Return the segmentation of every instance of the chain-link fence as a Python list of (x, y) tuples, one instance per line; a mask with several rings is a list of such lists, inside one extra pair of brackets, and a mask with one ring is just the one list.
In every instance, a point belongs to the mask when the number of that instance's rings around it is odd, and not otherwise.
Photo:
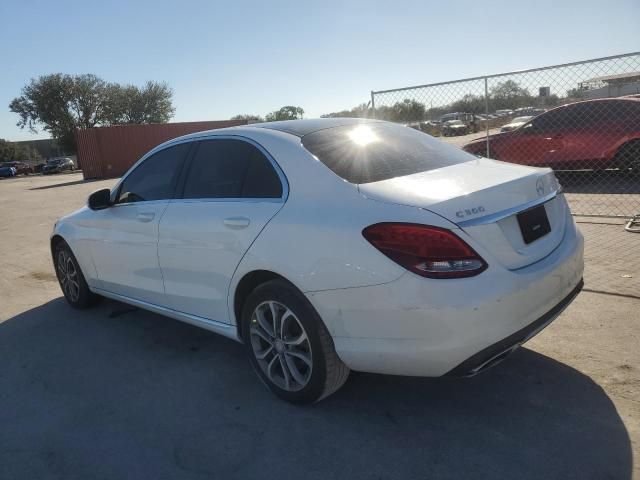
[(553, 168), (561, 183), (572, 211), (586, 238), (586, 285), (590, 289), (640, 297), (640, 236), (631, 232), (640, 228), (640, 52), (535, 69), (419, 86), (371, 92), (371, 100), (374, 117), (406, 124), (457, 146), (471, 153), (512, 163)]

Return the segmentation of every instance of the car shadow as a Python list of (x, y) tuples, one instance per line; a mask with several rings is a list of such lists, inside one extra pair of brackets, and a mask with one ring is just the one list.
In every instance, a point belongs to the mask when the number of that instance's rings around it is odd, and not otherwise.
[[(71, 186), (76, 185), (83, 184), (100, 181), (100, 179), (90, 179), (86, 180), (78, 180), (61, 183), (54, 184), (30, 188), (29, 190), (43, 190), (61, 187)], [(72, 172), (77, 174), (77, 171)]]
[(200, 329), (109, 300), (88, 311), (75, 311), (59, 298), (0, 323), (0, 476), (4, 478), (299, 478), (311, 479), (466, 478), (570, 479), (631, 478), (632, 466), (631, 439), (613, 404), (599, 385), (577, 370), (525, 348), (483, 375), (469, 379), (425, 379), (356, 373), (338, 393), (309, 408), (286, 404), (268, 393), (251, 370), (241, 345)]
[(564, 191), (568, 193), (599, 194), (640, 194), (640, 182), (630, 172), (614, 170), (597, 170), (593, 171), (554, 171), (563, 187)]

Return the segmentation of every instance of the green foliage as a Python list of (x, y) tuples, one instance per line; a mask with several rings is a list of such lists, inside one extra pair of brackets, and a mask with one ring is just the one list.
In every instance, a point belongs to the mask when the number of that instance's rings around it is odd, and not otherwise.
[(491, 89), (490, 95), (491, 107), (493, 110), (504, 109), (512, 109), (533, 105), (534, 99), (526, 88), (522, 88), (518, 83), (512, 80), (508, 80), (499, 83)]
[(457, 112), (472, 113), (476, 114), (484, 112), (486, 108), (485, 105), (485, 98), (482, 96), (470, 94), (466, 94), (459, 100), (451, 104), (451, 112)]
[(395, 122), (404, 123), (425, 120), (426, 110), (425, 105), (412, 99), (404, 99), (404, 100), (397, 102), (391, 106), (381, 106), (375, 108), (375, 118)]
[(19, 144), (14, 142), (10, 142), (0, 138), (0, 161), (17, 161), (32, 162), (41, 160), (41, 157), (37, 150), (32, 147)]
[(368, 104), (363, 103), (349, 110), (344, 110), (321, 115), (321, 118), (368, 118), (371, 112), (369, 108)]
[(33, 80), (21, 90), (22, 95), (13, 99), (8, 108), (19, 116), (18, 126), (36, 132), (38, 126), (50, 133), (62, 147), (70, 151), (75, 151), (75, 130), (79, 128), (128, 123), (165, 123), (170, 119), (174, 111), (172, 104), (172, 91), (165, 83), (149, 82), (141, 88), (130, 85), (123, 86), (106, 82), (93, 74), (71, 75), (57, 73), (41, 76)]
[(239, 114), (232, 117), (231, 116), (231, 120), (245, 120), (249, 123), (259, 122), (263, 122), (264, 118), (258, 115), (248, 114)]
[(142, 88), (132, 85), (122, 85), (113, 84), (109, 85), (106, 90), (105, 115), (105, 122), (112, 125), (125, 124), (140, 124), (167, 123), (175, 111), (172, 105), (172, 91), (167, 84), (149, 81)]
[(265, 118), (266, 122), (285, 120), (303, 119), (304, 110), (300, 107), (294, 106), (282, 106), (279, 110), (272, 112), (268, 113)]

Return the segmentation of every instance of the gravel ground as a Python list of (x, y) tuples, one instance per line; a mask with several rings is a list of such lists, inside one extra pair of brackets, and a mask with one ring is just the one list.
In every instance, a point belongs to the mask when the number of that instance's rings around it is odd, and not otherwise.
[[(267, 392), (251, 371), (240, 345), (194, 327), (108, 300), (88, 312), (75, 312), (62, 300), (48, 252), (48, 235), (56, 218), (84, 204), (88, 192), (113, 185), (114, 181), (82, 182), (80, 174), (28, 177), (0, 181), (0, 235), (3, 253), (0, 274), (0, 479), (237, 478), (346, 478), (353, 479), (448, 478), (615, 479), (640, 478), (640, 470), (632, 458), (640, 453), (640, 299), (584, 291), (553, 324), (502, 364), (473, 379), (427, 379), (355, 374), (339, 393), (310, 408), (297, 408), (279, 401)], [(588, 253), (587, 280), (610, 267), (606, 244)], [(589, 247), (592, 237), (605, 238), (597, 229), (611, 226), (582, 226)], [(638, 262), (618, 273), (638, 276)], [(629, 247), (637, 250), (638, 235)]]

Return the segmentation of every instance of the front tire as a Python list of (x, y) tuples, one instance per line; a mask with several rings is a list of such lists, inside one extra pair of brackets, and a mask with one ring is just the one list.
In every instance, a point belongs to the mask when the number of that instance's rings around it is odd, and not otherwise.
[(64, 296), (67, 301), (73, 308), (80, 309), (85, 309), (90, 307), (99, 301), (101, 297), (91, 292), (87, 284), (84, 276), (75, 257), (66, 242), (60, 240), (56, 245), (54, 251), (54, 259), (57, 277)]
[(242, 312), (242, 332), (248, 356), (255, 371), (265, 385), (274, 393), (286, 401), (297, 404), (309, 404), (320, 400), (338, 390), (347, 380), (350, 370), (337, 356), (332, 339), (318, 314), (306, 298), (292, 285), (282, 280), (272, 280), (257, 287), (248, 297)]

